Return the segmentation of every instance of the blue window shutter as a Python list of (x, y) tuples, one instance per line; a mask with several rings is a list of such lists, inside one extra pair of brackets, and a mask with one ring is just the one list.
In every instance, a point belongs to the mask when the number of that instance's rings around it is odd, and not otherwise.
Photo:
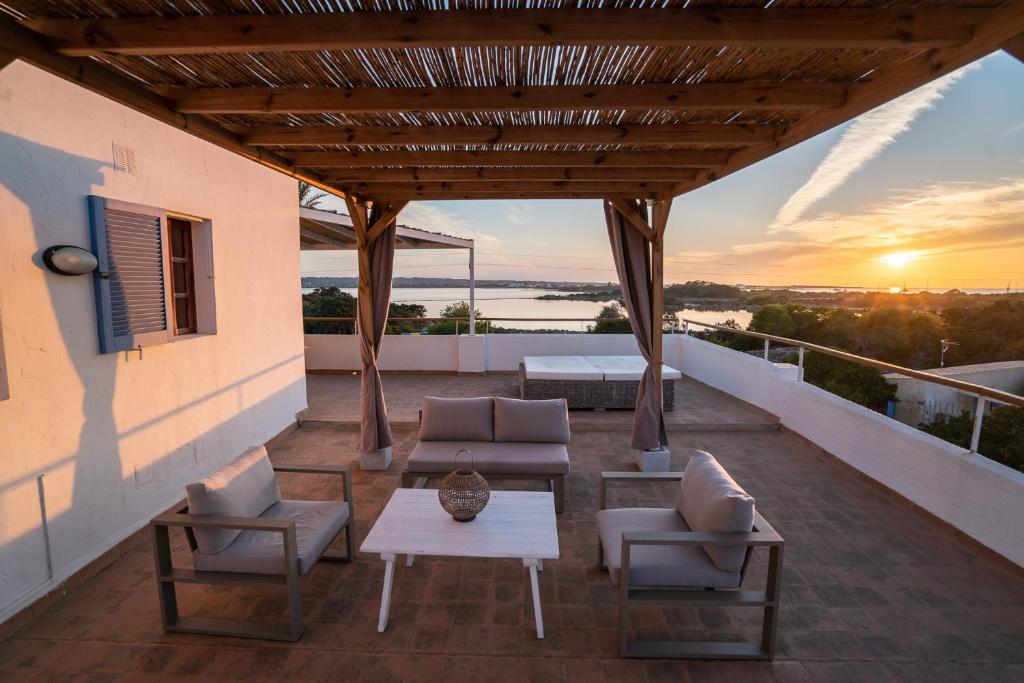
[(163, 210), (90, 195), (89, 206), (92, 246), (98, 260), (98, 267), (94, 274), (100, 353), (110, 353), (168, 341), (169, 327), (167, 297), (169, 276), (164, 246), (166, 217)]

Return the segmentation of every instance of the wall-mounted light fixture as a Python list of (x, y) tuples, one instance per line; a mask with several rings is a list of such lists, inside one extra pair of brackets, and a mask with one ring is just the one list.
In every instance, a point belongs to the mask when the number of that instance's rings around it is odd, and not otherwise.
[(98, 267), (98, 261), (95, 255), (89, 251), (80, 247), (69, 245), (56, 245), (48, 248), (43, 252), (42, 259), (47, 268), (57, 274), (70, 276), (87, 274), (93, 272)]

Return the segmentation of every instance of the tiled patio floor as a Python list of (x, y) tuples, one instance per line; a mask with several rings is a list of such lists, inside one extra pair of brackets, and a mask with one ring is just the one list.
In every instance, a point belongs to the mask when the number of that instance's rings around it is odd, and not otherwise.
[[(1024, 580), (973, 555), (970, 549), (847, 472), (805, 442), (785, 432), (687, 432), (671, 435), (676, 469), (682, 466), (687, 448), (703, 448), (716, 454), (787, 540), (778, 657), (773, 663), (621, 660), (617, 656), (615, 590), (595, 564), (598, 471), (630, 468), (626, 431), (594, 431), (577, 425), (570, 447), (574, 470), (568, 480), (566, 512), (558, 520), (562, 558), (547, 564), (540, 578), (547, 638), (535, 639), (526, 575), (519, 561), (419, 559), (412, 568), (398, 567), (390, 625), (383, 635), (375, 631), (384, 563), (366, 554), (352, 564), (320, 564), (303, 581), (306, 633), (296, 644), (163, 634), (160, 627), (149, 543), (144, 542), (0, 646), (0, 680), (179, 681), (262, 680), (333, 681), (726, 681), (1024, 681)], [(647, 608), (636, 620), (648, 635), (739, 638), (757, 629), (759, 616), (750, 608), (729, 612), (703, 608)], [(300, 428), (272, 452), (276, 462), (351, 464), (355, 459), (356, 430), (344, 426), (319, 424)], [(182, 604), (204, 614), (272, 619), (283, 614), (280, 595), (259, 590), (185, 587)], [(389, 472), (354, 472), (358, 536), (361, 540), (398, 482), (400, 469), (416, 438), (413, 429), (396, 429), (395, 462)], [(611, 504), (671, 505), (670, 485), (649, 484), (614, 491)], [(285, 496), (320, 498), (338, 495), (337, 483), (328, 478), (285, 475)], [(762, 579), (762, 562), (747, 577), (751, 583)]]
[[(752, 431), (773, 430), (777, 428), (777, 418), (692, 379), (684, 378), (674, 383), (675, 409), (665, 412), (666, 426), (669, 431)], [(420, 401), (423, 396), (496, 396), (519, 397), (516, 374), (495, 374), (483, 376), (384, 374), (383, 383), (391, 424), (417, 426)], [(359, 425), (359, 376), (350, 374), (312, 374), (307, 376), (308, 408), (300, 418), (306, 421), (320, 421)], [(571, 412), (572, 426), (579, 428), (604, 429), (631, 429), (634, 412), (621, 410), (595, 411), (580, 410)]]

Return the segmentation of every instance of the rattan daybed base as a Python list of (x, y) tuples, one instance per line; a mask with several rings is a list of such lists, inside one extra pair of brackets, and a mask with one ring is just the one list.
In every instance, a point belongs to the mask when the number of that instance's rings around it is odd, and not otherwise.
[[(639, 380), (614, 380), (538, 379), (527, 379), (525, 365), (520, 362), (519, 370), (521, 398), (526, 399), (541, 399), (566, 398), (569, 409), (633, 409), (635, 406)], [(672, 410), (674, 406), (674, 380), (663, 380), (663, 405), (665, 410)]]

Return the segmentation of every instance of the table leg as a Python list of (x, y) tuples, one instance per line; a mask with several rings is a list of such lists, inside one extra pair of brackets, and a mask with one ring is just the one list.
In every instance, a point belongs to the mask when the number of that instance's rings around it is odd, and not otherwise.
[(378, 632), (384, 632), (387, 625), (390, 605), (396, 555), (392, 554), (382, 554), (380, 558), (386, 562), (385, 573), (378, 626)]
[(544, 633), (543, 620), (540, 602), (540, 598), (538, 576), (538, 566), (541, 561), (536, 559), (523, 559), (523, 565), (529, 568), (536, 629), (538, 639), (544, 639)]

